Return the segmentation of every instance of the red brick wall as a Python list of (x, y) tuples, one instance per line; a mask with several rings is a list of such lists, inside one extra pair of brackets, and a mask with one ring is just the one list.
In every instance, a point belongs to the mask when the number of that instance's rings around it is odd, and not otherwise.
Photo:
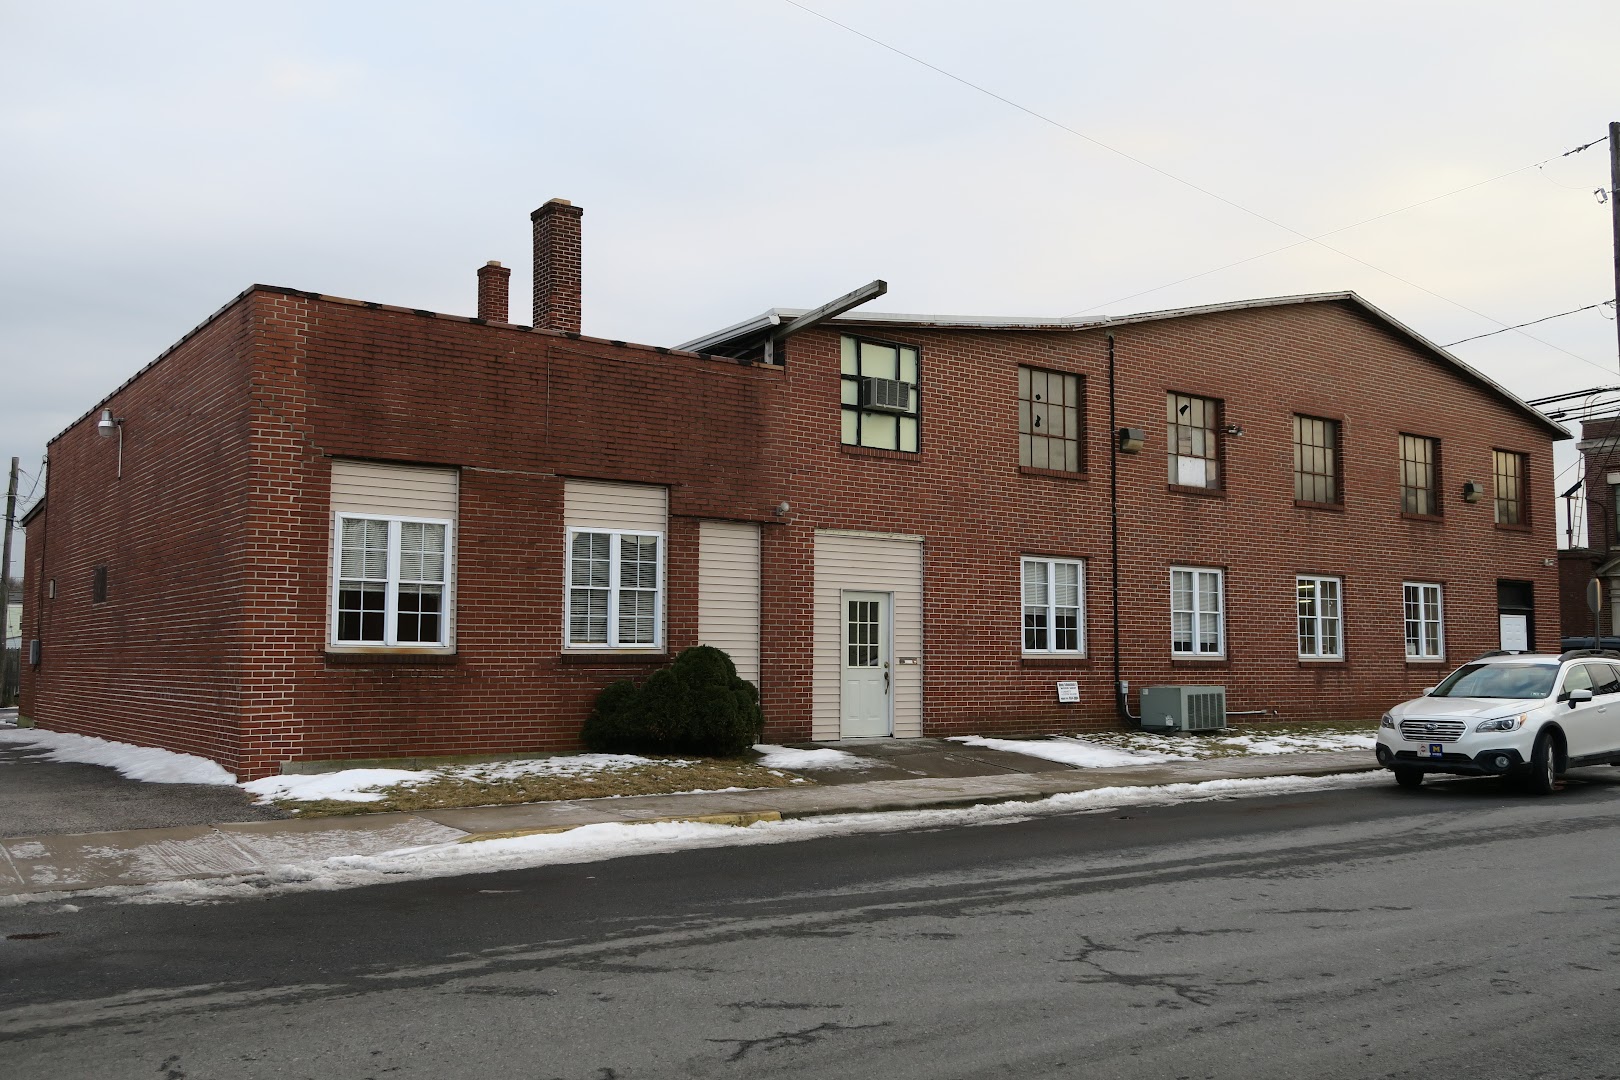
[[(48, 508), (28, 525), (24, 636), (43, 640), (41, 667), (23, 666), (21, 715), (49, 729), (88, 734), (209, 756), (233, 768), (238, 757), (238, 726), (244, 690), (242, 630), (250, 570), (247, 511), (253, 479), (248, 470), (249, 427), (242, 406), (250, 384), (246, 353), (252, 305), (238, 299), (103, 404), (125, 420), (121, 480), (117, 475), (118, 439), (97, 436), (98, 406), (49, 446)], [(107, 600), (91, 602), (92, 570), (105, 565), (108, 572)]]
[[(1117, 327), (1118, 425), (1146, 428), (1148, 448), (1119, 458), (1122, 672), (1133, 688), (1172, 683), (1225, 684), (1229, 710), (1274, 709), (1287, 719), (1367, 719), (1436, 680), (1443, 665), (1406, 663), (1401, 582), (1410, 579), (1444, 583), (1448, 663), (1497, 647), (1496, 578), (1534, 581), (1537, 647), (1555, 648), (1559, 628), (1550, 439), (1543, 429), (1346, 304), (1319, 302)], [(774, 551), (792, 545), (796, 558), (766, 557), (767, 611), (807, 613), (811, 586), (804, 569), (816, 527), (924, 534), (924, 728), (931, 736), (1113, 727), (1108, 493), (1110, 440), (1105, 332), (910, 330), (876, 325), (870, 336), (922, 347), (920, 454), (853, 452), (838, 443), (838, 330), (815, 330), (793, 338), (787, 363), (791, 399), (770, 451), (794, 469), (792, 539), (777, 538)], [(1020, 364), (1073, 372), (1085, 377), (1088, 474), (1063, 478), (1019, 471), (1015, 377)], [(1019, 555), (1081, 556), (1086, 560), (1089, 660), (1020, 659)], [(1172, 491), (1167, 482), (1164, 411), (1170, 389), (1223, 399), (1225, 422), (1242, 424), (1245, 434), (1226, 440), (1223, 496)], [(1228, 648), (1224, 662), (1170, 659), (1169, 572), (1171, 564), (1225, 568)], [(1331, 510), (1296, 507), (1293, 497), (1292, 414), (1341, 417), (1343, 507)], [(1338, 576), (1344, 580), (1346, 657), (1342, 662), (1301, 661), (1297, 654), (1294, 590), (1297, 572)], [(1406, 519), (1400, 514), (1397, 437), (1402, 431), (1442, 440), (1441, 521)], [(1493, 446), (1529, 453), (1531, 525), (1525, 532), (1495, 527), (1490, 496)], [(766, 634), (766, 671), (809, 669), (808, 625)], [(1081, 682), (1081, 704), (1058, 705), (1054, 685), (1059, 678)], [(1484, 483), (1487, 496), (1469, 506), (1457, 493), (1466, 478)], [(791, 735), (809, 735), (795, 697)]]

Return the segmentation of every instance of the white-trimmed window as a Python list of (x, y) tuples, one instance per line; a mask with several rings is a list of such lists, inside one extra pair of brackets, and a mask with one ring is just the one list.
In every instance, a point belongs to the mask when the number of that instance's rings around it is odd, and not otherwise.
[(566, 645), (573, 648), (618, 649), (656, 649), (662, 646), (663, 534), (620, 530), (579, 528), (568, 530), (568, 583)]
[(1025, 557), (1022, 563), (1023, 653), (1085, 656), (1084, 567), (1081, 561)]
[(1211, 568), (1171, 567), (1172, 656), (1217, 659), (1225, 656), (1224, 629), (1223, 571)]
[(1415, 660), (1438, 660), (1444, 657), (1442, 585), (1433, 583), (1407, 582), (1403, 584), (1404, 598), (1405, 647), (1407, 659)]
[(1338, 660), (1343, 658), (1342, 618), (1342, 580), (1336, 577), (1301, 575), (1296, 578), (1296, 585), (1299, 655), (1301, 659), (1324, 660)]
[(342, 513), (337, 515), (332, 642), (337, 645), (366, 646), (443, 647), (448, 645), (450, 591), (451, 521)]

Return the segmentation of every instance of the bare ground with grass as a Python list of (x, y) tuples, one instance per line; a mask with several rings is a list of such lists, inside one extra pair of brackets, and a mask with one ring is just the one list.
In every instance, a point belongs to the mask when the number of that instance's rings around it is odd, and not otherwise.
[(474, 765), (448, 767), (424, 782), (399, 784), (377, 790), (385, 797), (381, 801), (359, 802), (340, 800), (277, 800), (275, 805), (303, 817), (338, 816), (641, 795), (651, 795), (733, 788), (772, 788), (812, 782), (783, 771), (768, 769), (744, 760), (653, 758), (646, 764), (593, 772), (588, 775), (535, 774), (502, 777), (499, 769)]

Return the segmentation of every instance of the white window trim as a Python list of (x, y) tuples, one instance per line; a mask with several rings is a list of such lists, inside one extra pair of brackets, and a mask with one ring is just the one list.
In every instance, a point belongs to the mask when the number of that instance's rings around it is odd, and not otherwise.
[[(1171, 654), (1173, 658), (1197, 660), (1224, 660), (1226, 656), (1225, 624), (1226, 610), (1224, 591), (1224, 570), (1220, 568), (1176, 565), (1170, 567), (1170, 594), (1172, 619), (1171, 632)], [(1217, 635), (1218, 651), (1213, 653), (1197, 652), (1199, 615), (1204, 614), (1198, 606), (1200, 592), (1196, 575), (1211, 574), (1216, 575), (1220, 600), (1219, 617), (1217, 623)], [(1176, 651), (1173, 624), (1174, 609), (1174, 575), (1178, 572), (1195, 574), (1192, 592), (1193, 642), (1193, 651)]]
[[(1083, 559), (1037, 556), (1023, 556), (1020, 561), (1019, 588), (1019, 640), (1023, 656), (1055, 656), (1083, 658), (1087, 655), (1086, 568)], [(1024, 644), (1023, 613), (1028, 605), (1023, 596), (1024, 579), (1023, 568), (1030, 563), (1041, 563), (1047, 565), (1047, 637), (1052, 646), (1046, 649), (1031, 649)], [(1054, 567), (1059, 564), (1074, 565), (1078, 571), (1077, 645), (1075, 649), (1056, 649), (1056, 615)]]
[[(450, 652), (454, 649), (452, 630), (453, 623), (455, 574), (455, 522), (449, 519), (351, 511), (339, 511), (333, 517), (328, 626), (328, 647), (336, 651), (365, 651), (386, 650)], [(384, 617), (384, 641), (343, 640), (338, 637), (343, 523), (347, 520), (377, 520), (388, 522), (388, 554)], [(439, 642), (397, 642), (398, 597), (400, 561), (400, 527), (404, 523), (442, 525), (446, 528), (444, 596), (440, 616)]]
[[(1436, 624), (1439, 652), (1432, 654), (1405, 652), (1407, 661), (1424, 663), (1444, 661), (1446, 654), (1445, 627), (1445, 605), (1443, 584), (1434, 582), (1403, 581), (1402, 613), (1403, 651), (1405, 647), (1405, 592), (1406, 588), (1433, 589), (1437, 598), (1438, 616)], [(1422, 624), (1420, 615), (1420, 640)], [(1420, 606), (1423, 600), (1420, 592)]]
[[(562, 637), (564, 650), (569, 652), (620, 653), (661, 652), (664, 648), (664, 618), (667, 587), (667, 533), (659, 530), (606, 528), (585, 525), (566, 529), (563, 575), (563, 616)], [(609, 573), (608, 642), (575, 643), (570, 640), (571, 567), (574, 538), (580, 534), (605, 534), (610, 536), (609, 559)], [(658, 585), (654, 592), (654, 641), (650, 643), (617, 644), (620, 595), (620, 568), (619, 545), (622, 536), (656, 537), (658, 544), (657, 574)]]
[[(1344, 608), (1344, 585), (1341, 576), (1301, 574), (1296, 576), (1295, 608), (1296, 630), (1296, 642), (1299, 638), (1298, 631), (1298, 584), (1306, 581), (1318, 583), (1315, 643), (1317, 651), (1309, 654), (1301, 650), (1298, 654), (1300, 660), (1314, 662), (1343, 662), (1345, 653)], [(1338, 626), (1338, 648), (1336, 652), (1326, 652), (1321, 649), (1323, 615), (1320, 611), (1320, 585), (1324, 582), (1332, 582), (1336, 587), (1338, 613), (1335, 619)]]

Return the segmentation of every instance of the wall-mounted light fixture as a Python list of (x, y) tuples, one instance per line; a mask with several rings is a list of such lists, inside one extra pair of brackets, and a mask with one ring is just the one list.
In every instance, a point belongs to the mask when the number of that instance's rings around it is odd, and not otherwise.
[(1118, 429), (1117, 436), (1118, 449), (1124, 453), (1138, 453), (1145, 447), (1146, 435), (1145, 429), (1128, 427)]
[(1483, 492), (1483, 485), (1475, 481), (1467, 481), (1462, 484), (1461, 494), (1464, 502), (1472, 504), (1478, 502)]
[(121, 479), (121, 467), (124, 417), (115, 418), (110, 409), (104, 409), (98, 422), (97, 427), (98, 435), (105, 438), (110, 438), (116, 433), (118, 440), (117, 463), (117, 477)]
[(790, 504), (785, 500), (778, 503), (773, 509), (774, 514), (778, 517), (784, 517), (788, 515), (791, 509)]
[(1244, 435), (1244, 429), (1241, 424), (1231, 423), (1223, 426), (1221, 430), (1223, 434), (1232, 437), (1238, 437)]

